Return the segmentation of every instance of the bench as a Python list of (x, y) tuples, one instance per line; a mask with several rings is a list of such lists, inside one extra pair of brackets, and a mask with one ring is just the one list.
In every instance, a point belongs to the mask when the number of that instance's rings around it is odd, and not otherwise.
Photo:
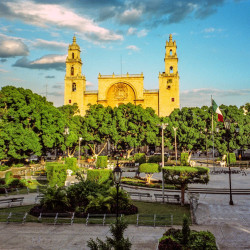
[[(173, 195), (169, 194), (164, 194), (164, 200), (170, 203), (173, 202), (181, 203), (180, 202), (180, 195), (175, 195), (177, 194)], [(161, 194), (154, 194), (155, 198), (155, 201), (157, 201), (157, 199), (161, 199), (161, 200), (163, 199), (163, 195)]]
[(23, 203), (24, 197), (17, 197), (15, 198), (1, 199), (0, 202), (0, 204), (4, 203), (8, 203), (8, 207), (11, 207), (12, 203), (16, 202), (20, 202), (20, 205), (24, 204)]
[(38, 194), (35, 198), (35, 204), (39, 204), (38, 203), (44, 196), (44, 194)]
[(144, 198), (151, 198), (152, 201), (152, 195), (149, 193), (144, 193), (132, 192), (128, 192), (128, 193), (132, 198), (132, 196), (139, 197), (141, 201), (142, 196)]

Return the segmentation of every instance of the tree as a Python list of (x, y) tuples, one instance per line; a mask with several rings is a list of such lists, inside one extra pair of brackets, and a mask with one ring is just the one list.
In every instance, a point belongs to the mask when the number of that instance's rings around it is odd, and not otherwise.
[(159, 171), (159, 165), (156, 163), (144, 163), (139, 166), (139, 172), (141, 173), (143, 173), (141, 172), (146, 173), (147, 183), (150, 184), (150, 181), (154, 173), (158, 173)]
[(49, 149), (51, 149), (58, 145), (63, 139), (62, 131), (64, 126), (61, 113), (49, 102), (47, 102), (45, 98), (33, 93), (28, 89), (18, 88), (11, 86), (7, 86), (2, 88), (0, 92), (1, 96), (0, 103), (1, 128), (2, 133), (0, 135), (0, 144), (5, 145), (1, 150), (0, 156), (6, 158), (6, 157), (17, 161), (22, 161), (33, 154), (40, 156), (45, 153)]
[(139, 105), (134, 105), (129, 103), (127, 104), (123, 104), (118, 107), (114, 107), (114, 119), (116, 123), (117, 136), (114, 139), (115, 145), (116, 143), (118, 149), (122, 149), (127, 151), (127, 158), (134, 149), (134, 148), (139, 147), (145, 145), (153, 144), (160, 145), (160, 140), (158, 136), (159, 132), (159, 128), (156, 126), (159, 122), (159, 117), (157, 116), (152, 108), (148, 108), (144, 109)]
[(88, 242), (87, 246), (92, 250), (112, 250), (110, 249), (119, 250), (130, 250), (132, 245), (128, 238), (124, 238), (124, 231), (125, 231), (127, 227), (127, 223), (125, 223), (123, 219), (117, 219), (115, 223), (116, 224), (111, 224), (110, 229), (112, 235), (112, 239), (111, 237), (106, 237), (106, 242), (102, 241), (98, 238), (97, 237), (96, 242), (91, 238)]
[(164, 180), (166, 184), (171, 184), (181, 189), (181, 205), (183, 206), (185, 202), (185, 190), (187, 189), (188, 185), (194, 183), (207, 184), (209, 180), (209, 168), (203, 167), (199, 167), (179, 166), (171, 167), (173, 166), (169, 167), (165, 167), (163, 168), (164, 176)]
[[(83, 140), (87, 143), (93, 154), (95, 158), (102, 153), (108, 142), (113, 143), (115, 137), (117, 137), (116, 124), (115, 119), (114, 121), (113, 111), (111, 107), (105, 107), (102, 105), (98, 104), (96, 105), (92, 105), (86, 113), (82, 130), (81, 131)], [(97, 153), (97, 146), (102, 144), (102, 148)]]

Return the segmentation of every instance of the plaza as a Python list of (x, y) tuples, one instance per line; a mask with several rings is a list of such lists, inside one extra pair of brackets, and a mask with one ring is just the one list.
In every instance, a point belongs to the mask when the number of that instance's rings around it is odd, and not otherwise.
[[(195, 214), (197, 224), (190, 227), (198, 231), (203, 230), (212, 232), (215, 236), (219, 249), (250, 249), (250, 195), (233, 195), (234, 206), (229, 206), (229, 194), (201, 194)], [(1, 222), (0, 227), (1, 234), (0, 235), (1, 249), (88, 249), (86, 245), (90, 238), (96, 239), (96, 236), (103, 240), (109, 233), (109, 226), (95, 225), (87, 226), (83, 224), (63, 225), (50, 225), (35, 223), (16, 224), (12, 223), (8, 224)], [(157, 249), (158, 240), (169, 227), (152, 227), (129, 225), (124, 235), (129, 238), (132, 243), (132, 249)], [(214, 175), (210, 174), (210, 183), (206, 185), (195, 184), (189, 185), (193, 187), (222, 188), (228, 188), (228, 174), (218, 174)], [(242, 188), (249, 188), (250, 176), (250, 170), (245, 170), (247, 175), (237, 174), (232, 174), (232, 189)], [(25, 196), (24, 205), (34, 204), (35, 198), (37, 194), (32, 193)], [(160, 178), (160, 174), (156, 174), (155, 178)], [(137, 189), (138, 193), (146, 191)], [(133, 173), (126, 172), (129, 176)], [(156, 191), (150, 191), (152, 194)]]

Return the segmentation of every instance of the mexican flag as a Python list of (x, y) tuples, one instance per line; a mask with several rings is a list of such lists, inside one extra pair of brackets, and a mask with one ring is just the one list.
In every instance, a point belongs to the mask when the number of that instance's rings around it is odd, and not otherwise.
[(218, 114), (218, 120), (219, 122), (223, 122), (223, 116), (219, 108), (213, 99), (212, 100), (212, 107), (214, 112)]

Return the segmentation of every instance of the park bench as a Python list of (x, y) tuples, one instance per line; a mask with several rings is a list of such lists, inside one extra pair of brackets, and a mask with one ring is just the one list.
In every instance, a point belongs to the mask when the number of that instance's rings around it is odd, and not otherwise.
[(42, 193), (38, 194), (35, 198), (35, 204), (39, 204), (38, 203), (44, 196), (44, 194), (40, 194)]
[(8, 207), (11, 207), (12, 203), (16, 202), (20, 202), (20, 205), (24, 204), (23, 203), (24, 197), (17, 197), (15, 198), (1, 199), (0, 202), (0, 204), (4, 203), (8, 203)]
[[(169, 203), (175, 202), (180, 203), (180, 195), (176, 194), (174, 195), (168, 194), (164, 194), (164, 198), (166, 202), (167, 201)], [(155, 201), (159, 200), (158, 199), (162, 200), (163, 199), (163, 195), (161, 194), (154, 194), (155, 198)]]
[(128, 192), (132, 199), (132, 196), (137, 197), (139, 197), (141, 201), (141, 198), (151, 198), (152, 201), (152, 195), (148, 193), (144, 193), (134, 192)]

